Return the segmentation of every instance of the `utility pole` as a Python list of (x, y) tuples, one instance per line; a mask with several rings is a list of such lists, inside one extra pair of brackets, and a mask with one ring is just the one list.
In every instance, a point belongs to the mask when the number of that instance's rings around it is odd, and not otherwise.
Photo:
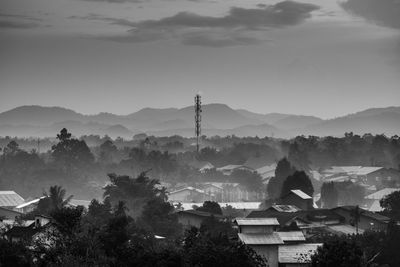
[(195, 133), (197, 141), (196, 145), (197, 153), (199, 153), (200, 140), (201, 130), (201, 115), (202, 111), (201, 104), (201, 98), (200, 94), (196, 94), (195, 99)]

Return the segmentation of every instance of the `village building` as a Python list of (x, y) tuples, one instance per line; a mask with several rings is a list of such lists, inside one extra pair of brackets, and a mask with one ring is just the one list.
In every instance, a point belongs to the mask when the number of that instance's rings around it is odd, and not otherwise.
[(228, 165), (215, 169), (220, 172), (221, 172), (225, 175), (230, 175), (236, 170), (240, 170), (255, 171), (255, 170), (249, 167), (242, 165)]
[(0, 207), (8, 209), (13, 209), (17, 206), (25, 202), (23, 198), (18, 194), (14, 191), (0, 191)]
[(380, 205), (380, 200), (394, 192), (399, 191), (400, 191), (400, 188), (384, 188), (384, 189), (377, 191), (369, 195), (365, 196), (366, 209), (367, 209), (372, 212), (378, 212), (383, 210), (383, 209)]
[[(382, 231), (386, 231), (390, 218), (361, 208), (359, 208), (359, 212), (360, 216), (359, 217), (358, 228), (364, 230)], [(344, 218), (344, 223), (354, 226), (356, 226), (355, 218), (354, 213), (357, 206), (343, 206), (337, 207), (331, 210)]]
[(280, 199), (280, 204), (287, 205), (293, 205), (303, 210), (310, 210), (314, 208), (313, 198), (302, 191), (297, 189), (298, 190), (292, 190)]
[(177, 214), (179, 223), (183, 225), (184, 228), (189, 229), (192, 227), (195, 227), (200, 228), (201, 225), (204, 220), (211, 217), (221, 220), (223, 219), (223, 216), (218, 214), (214, 214), (207, 212), (195, 210), (187, 210), (183, 211), (179, 211)]
[(19, 212), (14, 210), (10, 210), (2, 207), (0, 207), (0, 221), (5, 220), (14, 220), (22, 215), (24, 215), (23, 214)]
[(205, 201), (211, 201), (215, 199), (214, 195), (208, 194), (203, 190), (188, 186), (190, 187), (185, 187), (171, 192), (168, 194), (168, 198), (170, 202), (199, 202), (203, 203)]
[(56, 231), (56, 227), (52, 222), (50, 217), (45, 216), (41, 215), (36, 215), (34, 222), (27, 226), (15, 226), (10, 229), (4, 233), (5, 238), (11, 242), (20, 242), (22, 241), (30, 243), (30, 242), (41, 239), (44, 242), (50, 243), (49, 238), (54, 231)]
[(234, 220), (238, 227), (238, 236), (241, 241), (266, 258), (270, 267), (291, 266), (308, 266), (310, 262), (310, 255), (312, 255), (320, 244), (309, 244), (303, 243), (307, 240), (301, 231), (276, 232), (280, 225), (277, 218), (242, 218)]

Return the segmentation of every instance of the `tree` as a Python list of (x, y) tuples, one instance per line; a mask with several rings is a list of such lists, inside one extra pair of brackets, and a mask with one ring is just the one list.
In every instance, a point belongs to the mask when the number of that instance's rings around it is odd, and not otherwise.
[(318, 247), (318, 248), (315, 254), (311, 256), (311, 266), (314, 267), (360, 267), (364, 266), (362, 256), (363, 258), (363, 250), (359, 246), (354, 240), (339, 239), (335, 239), (324, 243), (322, 247)]
[(396, 191), (386, 196), (380, 200), (380, 204), (383, 209), (384, 207), (384, 212), (394, 219), (400, 219), (400, 190), (398, 191)]
[(310, 196), (313, 196), (314, 191), (313, 186), (310, 179), (306, 174), (304, 171), (295, 171), (293, 175), (289, 176), (284, 182), (282, 188), (281, 194), (281, 198), (287, 194), (292, 190), (298, 189)]
[(338, 202), (338, 192), (333, 182), (329, 182), (331, 183), (323, 183), (322, 187), (321, 188), (321, 197), (322, 207), (325, 208), (333, 208), (337, 206)]
[(256, 172), (242, 169), (235, 169), (230, 176), (231, 181), (234, 182), (239, 183), (247, 188), (248, 191), (257, 192), (261, 191), (263, 189), (263, 185), (261, 176)]
[(132, 178), (128, 176), (118, 176), (115, 174), (108, 174), (111, 183), (104, 187), (104, 197), (109, 199), (112, 206), (117, 205), (119, 201), (123, 201), (126, 205), (128, 215), (135, 219), (142, 214), (142, 210), (144, 206), (148, 201), (158, 197), (166, 201), (167, 199), (165, 188), (160, 188), (158, 180), (152, 179), (149, 178), (146, 173), (142, 172), (137, 178)]
[(103, 163), (104, 164), (108, 164), (113, 163), (116, 155), (118, 151), (117, 147), (115, 146), (111, 140), (107, 140), (99, 146), (100, 150), (99, 161)]
[(299, 144), (295, 141), (294, 143), (289, 146), (288, 160), (294, 165), (297, 170), (301, 170), (307, 172), (309, 172), (310, 168), (310, 162), (309, 160), (307, 151), (303, 150), (301, 150)]
[(71, 132), (70, 134), (67, 129), (63, 128), (57, 136), (57, 138), (59, 141), (57, 144), (52, 146), (52, 156), (55, 162), (61, 166), (67, 171), (70, 171), (74, 168), (81, 168), (89, 166), (94, 162), (94, 157), (90, 150), (86, 144), (85, 141), (72, 138)]
[(69, 203), (73, 196), (71, 195), (67, 197), (66, 196), (66, 190), (61, 187), (61, 186), (56, 185), (50, 187), (48, 192), (44, 192), (44, 198), (40, 199), (36, 210), (35, 213), (38, 213), (48, 215), (53, 211), (55, 210), (59, 210), (63, 208)]
[(182, 227), (178, 221), (177, 213), (174, 212), (174, 208), (172, 204), (159, 197), (155, 197), (147, 202), (143, 208), (142, 214), (137, 221), (137, 225), (147, 231), (163, 237), (176, 237), (181, 233)]
[(276, 199), (280, 197), (280, 194), (282, 190), (282, 186), (287, 177), (291, 175), (295, 172), (295, 170), (287, 159), (286, 157), (285, 157), (278, 162), (275, 171), (275, 176), (271, 178), (268, 184), (267, 189), (268, 195), (270, 199)]
[(205, 201), (202, 206), (196, 209), (196, 210), (201, 211), (208, 212), (214, 214), (222, 215), (222, 210), (218, 202), (210, 201)]

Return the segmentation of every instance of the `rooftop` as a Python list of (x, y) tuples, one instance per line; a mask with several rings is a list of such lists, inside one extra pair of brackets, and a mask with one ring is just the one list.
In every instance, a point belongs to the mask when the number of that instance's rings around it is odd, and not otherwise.
[(273, 205), (268, 209), (272, 209), (275, 210), (279, 212), (296, 212), (302, 210), (294, 205)]
[(295, 190), (291, 190), (291, 192), (297, 195), (303, 199), (312, 199), (312, 197), (302, 191), (302, 190), (297, 189)]
[(398, 191), (400, 191), (400, 188), (385, 188), (376, 192), (366, 196), (365, 198), (368, 199), (379, 200), (392, 193)]
[(302, 244), (290, 245), (282, 245), (278, 247), (278, 259), (279, 263), (307, 263), (311, 261), (311, 255), (313, 255), (319, 246), (322, 246), (322, 244), (306, 243)]
[(277, 219), (277, 218), (239, 218), (235, 220), (238, 225), (245, 225), (243, 226), (256, 225), (262, 226), (269, 225), (267, 226), (274, 225), (280, 225)]
[(291, 241), (305, 241), (306, 239), (302, 231), (290, 231), (286, 232), (277, 232), (280, 237), (284, 242)]
[(276, 232), (269, 234), (258, 234), (260, 233), (254, 234), (249, 234), (239, 233), (238, 235), (240, 240), (247, 245), (272, 245), (283, 244), (284, 242)]
[(0, 191), (0, 207), (14, 207), (24, 203), (24, 199), (14, 191)]
[[(367, 217), (381, 222), (389, 222), (390, 220), (391, 219), (387, 217), (364, 209), (360, 208), (361, 214), (361, 216)], [(338, 207), (331, 209), (334, 211), (340, 209), (347, 210), (345, 211), (352, 212), (355, 208), (355, 206), (340, 206), (342, 207)]]

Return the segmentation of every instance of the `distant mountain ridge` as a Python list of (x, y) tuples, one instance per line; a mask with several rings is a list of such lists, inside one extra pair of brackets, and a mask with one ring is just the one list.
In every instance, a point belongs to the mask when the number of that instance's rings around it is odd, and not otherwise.
[[(127, 115), (117, 115), (110, 113), (101, 113), (93, 115), (85, 115), (66, 108), (58, 107), (23, 106), (0, 113), (0, 136), (37, 137), (54, 137), (62, 127), (66, 127), (76, 136), (93, 134), (108, 135), (113, 138), (117, 137), (130, 138), (136, 133), (143, 132), (160, 136), (165, 135), (174, 135), (193, 136), (194, 107), (155, 109), (157, 108), (145, 108)], [(203, 106), (202, 121), (203, 134), (212, 135), (262, 136), (270, 136), (288, 138), (301, 134), (308, 135), (327, 136), (325, 135), (341, 136), (346, 132), (353, 132), (359, 134), (369, 133), (378, 134), (384, 133), (388, 135), (400, 134), (400, 107), (373, 108), (333, 119), (325, 120), (314, 116), (310, 116), (276, 113), (261, 114), (242, 109), (235, 110), (224, 104), (208, 104)]]

